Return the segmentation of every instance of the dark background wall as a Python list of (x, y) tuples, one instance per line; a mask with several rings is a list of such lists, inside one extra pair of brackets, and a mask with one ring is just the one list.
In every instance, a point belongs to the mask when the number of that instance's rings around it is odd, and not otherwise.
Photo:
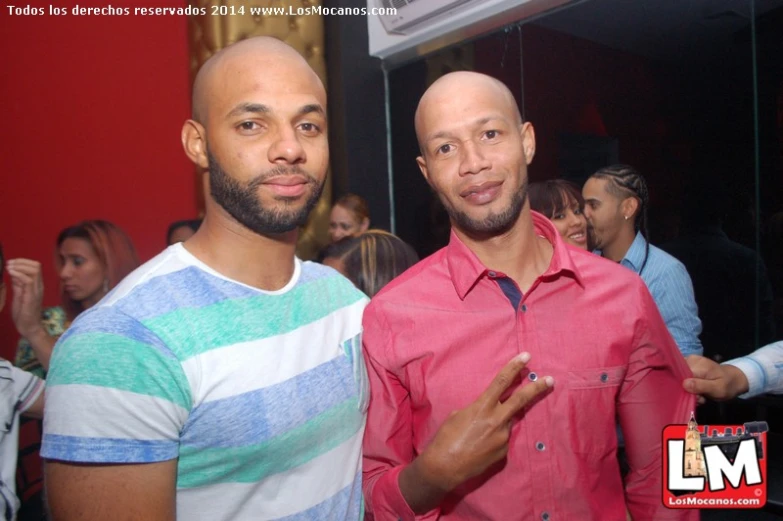
[[(681, 212), (693, 191), (720, 190), (728, 193), (726, 230), (737, 240), (755, 248), (755, 215), (751, 210), (755, 188), (754, 161), (753, 81), (750, 38), (739, 35), (731, 52), (703, 62), (660, 62), (531, 24), (525, 24), (519, 33), (515, 28), (466, 44), (464, 54), (472, 57), (454, 65), (493, 75), (503, 80), (516, 95), (526, 118), (535, 125), (538, 151), (528, 173), (532, 181), (566, 176), (580, 182), (597, 168), (594, 158), (569, 148), (588, 142), (614, 146), (614, 160), (635, 165), (648, 179), (652, 198), (653, 243), (663, 243), (679, 234)], [(426, 255), (444, 244), (444, 217), (413, 161), (418, 152), (413, 127), (413, 116), (417, 102), (430, 80), (452, 69), (437, 60), (424, 60), (393, 70), (390, 75), (395, 198), (398, 233)], [(783, 208), (781, 188), (781, 132), (777, 104), (783, 96), (780, 71), (779, 40), (763, 37), (781, 25), (769, 23), (766, 32), (759, 32), (759, 79), (762, 155), (761, 160), (762, 210), (766, 216)], [(572, 172), (574, 159), (582, 174)]]

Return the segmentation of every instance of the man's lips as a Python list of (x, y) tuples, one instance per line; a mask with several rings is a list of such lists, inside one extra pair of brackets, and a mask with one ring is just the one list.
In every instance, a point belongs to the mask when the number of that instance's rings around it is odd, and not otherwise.
[(470, 186), (460, 192), (460, 196), (470, 202), (476, 204), (484, 204), (492, 201), (498, 194), (503, 183), (502, 181), (489, 181), (486, 182)]
[(303, 194), (308, 183), (308, 179), (306, 177), (298, 175), (287, 175), (283, 176), (276, 176), (261, 183), (269, 188), (278, 195), (289, 197), (295, 197)]

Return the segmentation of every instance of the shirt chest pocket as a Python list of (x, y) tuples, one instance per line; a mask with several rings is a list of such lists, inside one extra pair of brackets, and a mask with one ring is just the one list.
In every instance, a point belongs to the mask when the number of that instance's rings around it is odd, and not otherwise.
[(575, 452), (601, 458), (613, 452), (617, 446), (616, 423), (616, 400), (627, 369), (623, 366), (569, 371), (568, 376), (568, 406), (571, 446)]

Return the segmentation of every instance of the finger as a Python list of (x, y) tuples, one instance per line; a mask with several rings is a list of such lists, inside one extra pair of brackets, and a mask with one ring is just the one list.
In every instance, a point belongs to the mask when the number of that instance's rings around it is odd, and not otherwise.
[(695, 378), (704, 378), (710, 371), (713, 367), (717, 365), (714, 361), (699, 355), (691, 355), (686, 357), (686, 361)]
[(34, 282), (34, 278), (28, 274), (18, 271), (15, 269), (9, 269), (8, 272), (14, 286), (19, 285), (25, 286), (30, 285)]
[(516, 356), (503, 367), (497, 374), (488, 387), (481, 396), (480, 399), (485, 401), (489, 404), (495, 404), (499, 402), (501, 396), (509, 387), (530, 359), (530, 354), (525, 352)]
[(16, 258), (14, 259), (10, 259), (7, 261), (9, 265), (28, 265), (33, 266), (37, 265), (39, 267), (41, 266), (40, 262), (31, 259), (21, 258)]
[(683, 383), (685, 390), (693, 394), (706, 396), (716, 400), (724, 399), (727, 394), (725, 387), (720, 380), (710, 380), (698, 378), (688, 378)]
[(509, 421), (521, 410), (539, 395), (549, 390), (554, 384), (554, 378), (550, 376), (546, 376), (524, 386), (520, 389), (514, 392), (500, 407), (503, 421)]
[(31, 276), (38, 276), (41, 272), (41, 267), (39, 263), (35, 262), (35, 264), (33, 265), (26, 263), (15, 263), (12, 265), (9, 264), (9, 269), (13, 269), (20, 272), (27, 274)]

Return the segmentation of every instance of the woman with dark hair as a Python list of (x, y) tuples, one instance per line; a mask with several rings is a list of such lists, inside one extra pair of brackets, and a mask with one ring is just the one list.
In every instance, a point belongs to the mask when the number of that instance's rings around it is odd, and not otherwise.
[(167, 246), (169, 246), (187, 240), (197, 232), (202, 222), (202, 219), (192, 219), (188, 220), (184, 220), (176, 221), (170, 224), (167, 231), (166, 242)]
[(357, 237), (349, 237), (329, 246), (324, 252), (324, 264), (332, 267), (339, 271), (354, 283), (356, 287), (370, 297), (378, 293), (383, 287), (418, 261), (418, 256), (412, 247), (393, 234), (382, 230), (370, 230)]
[(546, 216), (553, 223), (565, 242), (582, 249), (588, 249), (587, 221), (583, 213), (585, 204), (581, 193), (577, 187), (568, 181), (558, 179), (529, 184), (529, 197), (531, 209)]
[(134, 246), (129, 238), (120, 228), (109, 222), (101, 220), (91, 220), (63, 229), (58, 236), (55, 263), (61, 283), (61, 306), (41, 310), (43, 295), (43, 283), (40, 263), (29, 259), (9, 259), (7, 269), (12, 281), (13, 290), (12, 313), (15, 326), (22, 337), (19, 342), (15, 365), (43, 377), (48, 369), (52, 351), (57, 339), (80, 313), (98, 302), (129, 273), (140, 265)]
[(332, 243), (336, 242), (346, 237), (353, 236), (357, 236), (368, 230), (370, 223), (370, 218), (369, 209), (366, 201), (360, 196), (353, 194), (346, 194), (338, 199), (333, 206), (330, 215), (329, 232)]

